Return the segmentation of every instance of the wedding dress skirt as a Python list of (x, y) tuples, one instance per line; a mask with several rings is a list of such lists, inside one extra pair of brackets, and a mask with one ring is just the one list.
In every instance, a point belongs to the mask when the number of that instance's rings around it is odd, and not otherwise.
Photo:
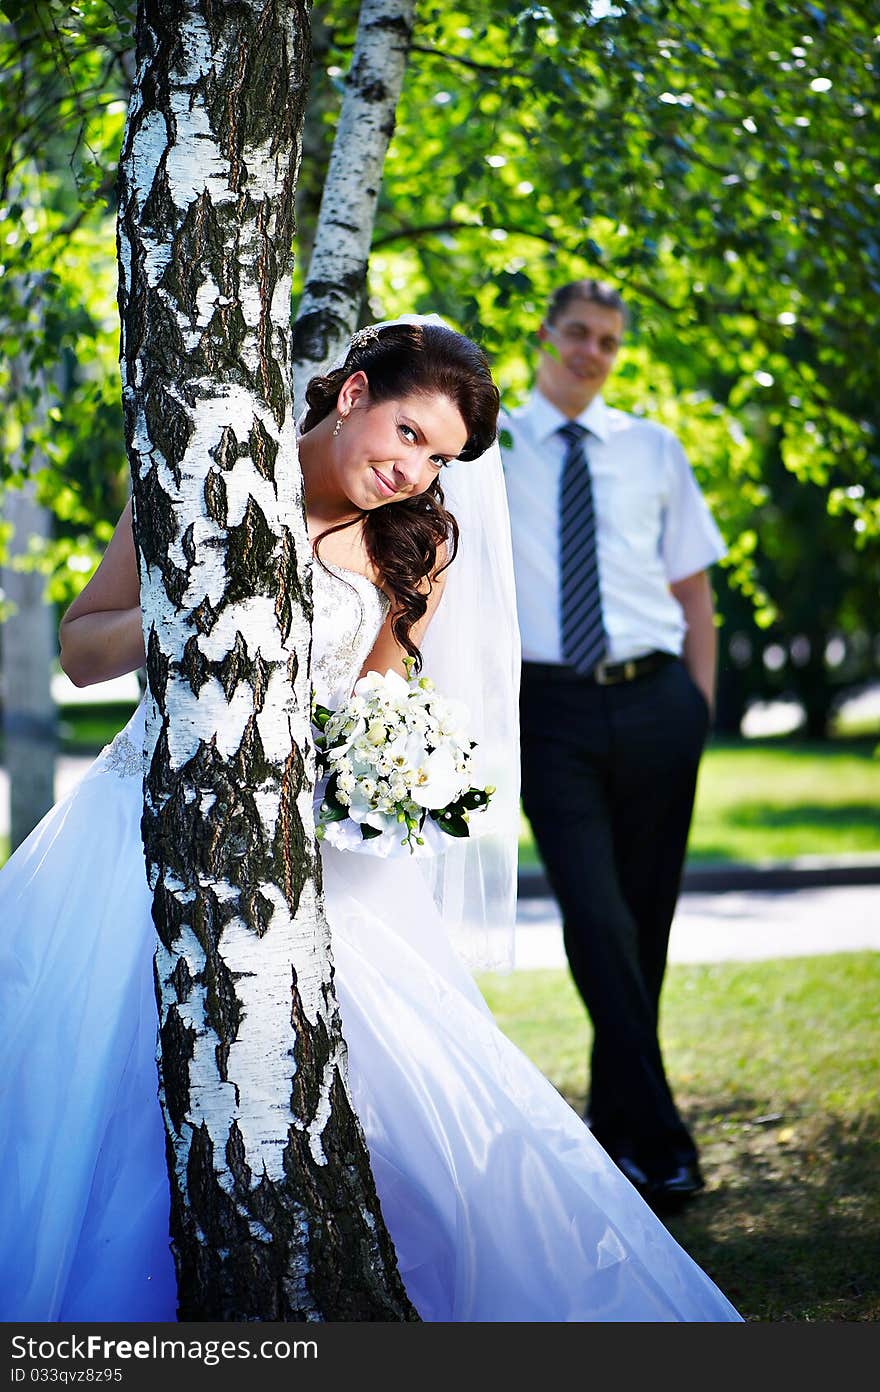
[[(724, 1321), (740, 1319), (733, 1306), (674, 1240), (551, 1084), (498, 1029), (472, 978), (449, 944), (424, 878), (407, 859), (380, 860), (323, 847), (324, 884), (354, 1104), (365, 1132), (380, 1201), (408, 1293), (423, 1319), (433, 1321)], [(0, 1319), (22, 1321), (173, 1321), (176, 1317), (175, 1278), (168, 1237), (169, 1195), (155, 1060), (157, 1021), (152, 975), (154, 934), (140, 838), (143, 715), (140, 707), (127, 728), (15, 853), (0, 877)]]

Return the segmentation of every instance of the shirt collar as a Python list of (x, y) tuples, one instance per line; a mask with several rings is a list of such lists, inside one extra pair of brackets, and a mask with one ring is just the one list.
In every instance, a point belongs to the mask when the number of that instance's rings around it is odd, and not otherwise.
[[(545, 441), (569, 419), (539, 391), (535, 388), (529, 402), (528, 413), (535, 440), (541, 442)], [(608, 437), (608, 409), (601, 395), (597, 395), (575, 419), (578, 423), (604, 443)]]

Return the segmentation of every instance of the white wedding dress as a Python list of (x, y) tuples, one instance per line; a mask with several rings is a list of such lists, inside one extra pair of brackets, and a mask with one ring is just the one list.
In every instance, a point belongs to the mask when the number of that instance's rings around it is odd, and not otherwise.
[[(450, 947), (425, 879), (415, 862), (348, 853), (323, 847), (325, 893), (354, 1103), (364, 1128), (383, 1212), (409, 1295), (423, 1319), (433, 1321), (738, 1321), (737, 1311), (646, 1206), (557, 1091), (497, 1028), (470, 974)], [(140, 836), (143, 713), (141, 707), (72, 793), (59, 802), (0, 872), (0, 1316), (7, 1321), (170, 1321), (176, 1318), (175, 1278), (168, 1237), (168, 1188), (155, 1059), (157, 1015), (152, 982), (153, 930)], [(319, 700), (331, 705), (350, 690), (384, 616), (387, 600), (364, 576), (316, 565), (313, 673)]]

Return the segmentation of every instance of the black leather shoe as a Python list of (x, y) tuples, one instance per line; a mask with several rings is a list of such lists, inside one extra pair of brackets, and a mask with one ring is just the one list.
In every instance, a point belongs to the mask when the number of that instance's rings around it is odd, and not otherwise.
[(658, 1212), (673, 1212), (696, 1195), (706, 1186), (698, 1164), (695, 1160), (680, 1164), (669, 1174), (659, 1179), (650, 1179), (645, 1197)]
[(650, 1182), (647, 1174), (630, 1155), (611, 1155), (618, 1168), (635, 1188), (645, 1197), (650, 1188)]

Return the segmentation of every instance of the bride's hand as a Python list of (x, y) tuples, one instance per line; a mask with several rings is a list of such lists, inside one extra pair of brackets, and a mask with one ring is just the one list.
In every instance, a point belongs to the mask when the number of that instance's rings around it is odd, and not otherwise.
[(139, 584), (131, 521), (131, 505), (130, 501), (123, 512), (97, 571), (67, 610), (60, 624), (61, 667), (76, 686), (83, 687), (134, 671), (145, 664), (145, 656), (139, 599)]

